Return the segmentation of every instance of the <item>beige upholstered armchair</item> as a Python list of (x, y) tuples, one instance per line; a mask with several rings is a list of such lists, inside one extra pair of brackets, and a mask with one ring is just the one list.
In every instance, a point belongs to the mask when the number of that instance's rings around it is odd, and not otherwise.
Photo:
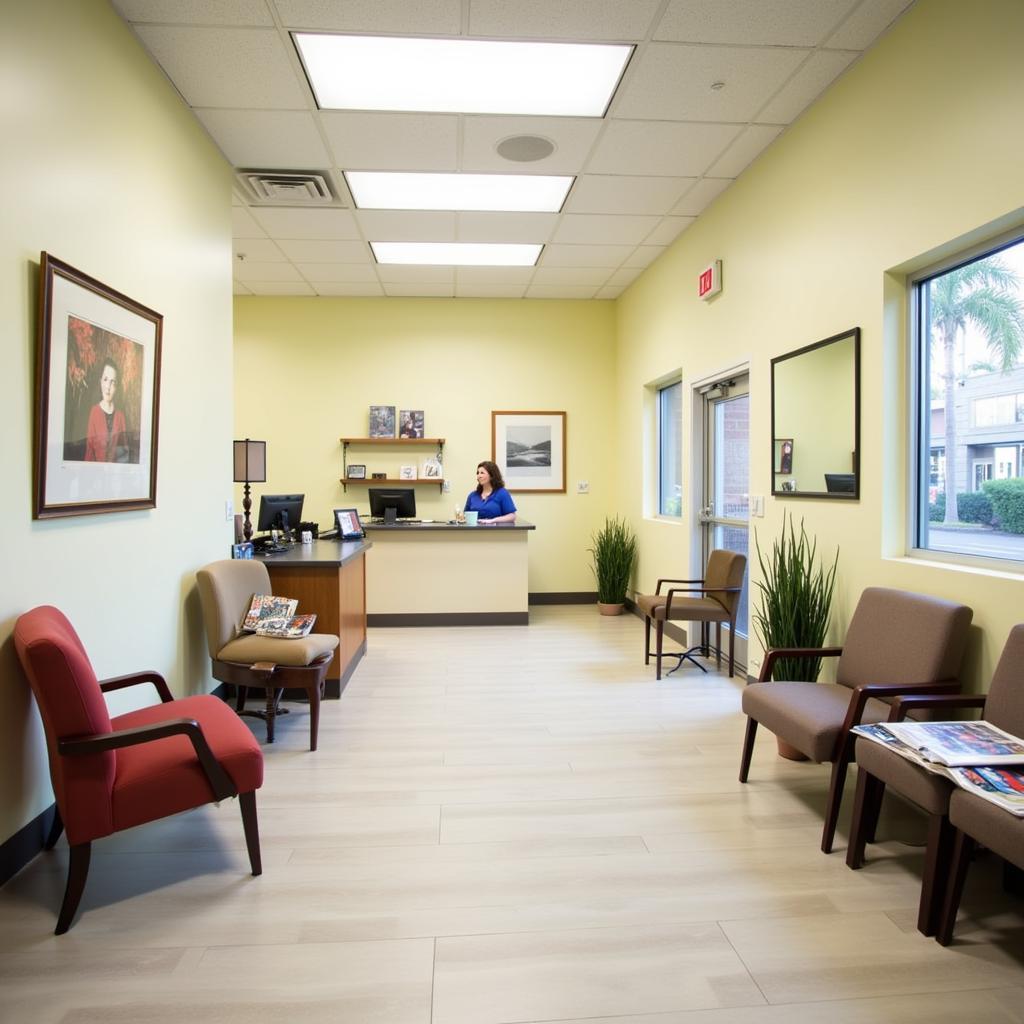
[[(721, 632), (723, 623), (729, 623), (729, 677), (734, 673), (735, 628), (747, 558), (741, 553), (721, 549), (710, 552), (704, 578), (685, 580), (663, 578), (658, 580), (655, 595), (638, 595), (637, 604), (645, 616), (645, 664), (649, 664), (652, 653), (650, 644), (651, 624), (655, 623), (656, 647), (653, 653), (656, 660), (656, 678), (660, 680), (662, 658), (673, 657), (680, 659), (672, 672), (688, 659), (706, 671), (694, 655), (699, 652), (706, 657), (710, 651), (708, 627), (713, 621), (716, 625), (716, 664), (721, 667)], [(663, 652), (663, 638), (665, 623), (668, 619), (701, 623), (701, 642), (685, 651)], [(662, 587), (667, 584), (676, 584), (669, 587), (662, 594)]]
[[(310, 713), (310, 750), (317, 750), (319, 713), (325, 677), (339, 639), (336, 635), (312, 633), (302, 638), (273, 638), (238, 632), (254, 594), (272, 594), (271, 581), (265, 565), (257, 560), (223, 560), (209, 564), (197, 573), (197, 578), (214, 678), (237, 687), (237, 713), (265, 719), (267, 726), (267, 743), (274, 742), (275, 717), (288, 711), (278, 706), (285, 689), (303, 689), (308, 694)], [(265, 708), (259, 711), (246, 711), (247, 688), (263, 689), (266, 693)]]
[[(831, 852), (847, 769), (853, 755), (853, 725), (883, 720), (890, 714), (890, 699), (901, 694), (956, 693), (960, 687), (958, 676), (973, 612), (968, 607), (938, 598), (875, 586), (864, 591), (852, 618), (843, 647), (813, 649), (774, 649), (766, 652), (759, 680), (745, 687), (741, 705), (748, 718), (738, 780), (746, 783), (757, 729), (759, 723), (816, 762), (831, 762), (833, 766), (821, 844), (823, 852)], [(837, 656), (836, 682), (771, 681), (774, 664), (780, 657)]]

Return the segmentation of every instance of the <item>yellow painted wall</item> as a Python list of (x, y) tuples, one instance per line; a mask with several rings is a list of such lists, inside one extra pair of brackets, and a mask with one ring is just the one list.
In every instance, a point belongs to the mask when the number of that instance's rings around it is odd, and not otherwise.
[[(688, 380), (749, 360), (751, 376), (751, 493), (770, 495), (771, 446), (768, 384), (770, 358), (858, 325), (862, 328), (862, 497), (859, 503), (767, 498), (765, 519), (753, 521), (764, 539), (777, 535), (786, 510), (804, 518), (825, 551), (842, 550), (833, 632), (841, 638), (860, 591), (869, 584), (890, 585), (963, 600), (974, 608), (977, 630), (968, 658), (973, 680), (986, 681), (1011, 625), (1022, 618), (1024, 579), (1015, 575), (967, 571), (904, 559), (906, 474), (905, 323), (902, 281), (907, 270), (934, 260), (954, 241), (1024, 223), (1024, 134), (1019, 129), (1024, 83), (1019, 41), (1024, 38), (1024, 5), (1017, 0), (992, 0), (970, 5), (954, 0), (920, 2), (759, 159), (618, 302), (617, 413), (620, 508), (636, 520), (641, 516), (642, 385), (681, 364)], [(671, 570), (696, 567), (691, 505), (683, 528), (650, 521), (642, 526), (640, 587)], [(710, 304), (696, 299), (697, 274), (715, 257), (724, 260), (724, 292)]]
[[(421, 518), (448, 519), (474, 486), (477, 462), (491, 458), (491, 410), (564, 410), (567, 414), (567, 492), (563, 494), (513, 493), (520, 515), (538, 526), (530, 538), (530, 592), (594, 591), (587, 547), (613, 501), (619, 472), (613, 458), (616, 424), (612, 408), (614, 369), (614, 310), (612, 302), (450, 299), (357, 299), (237, 297), (235, 303), (236, 436), (267, 439), (268, 482), (254, 487), (254, 518), (260, 493), (305, 493), (304, 519), (330, 524), (334, 507), (348, 505), (367, 510), (366, 487), (341, 488), (341, 436), (366, 436), (370, 404), (425, 410), (425, 435), (447, 439), (443, 461), (452, 492), (443, 496), (435, 484), (417, 486), (417, 510)], [(353, 451), (349, 460), (367, 465), (367, 472), (392, 471), (427, 454), (423, 448)], [(575, 481), (589, 480), (590, 494), (577, 495)], [(486, 587), (486, 566), (481, 566), (480, 585)]]
[[(164, 672), (177, 694), (209, 688), (208, 662), (194, 590), (194, 569), (225, 552), (230, 536), (223, 503), (231, 498), (230, 438), (232, 417), (231, 334), (230, 174), (225, 164), (183, 103), (108, 4), (100, 0), (5, 4), (0, 44), (0, 107), (4, 136), (0, 173), (0, 301), (6, 386), (0, 468), (4, 499), (2, 588), (0, 592), (0, 686), (5, 710), (0, 719), (0, 842), (13, 834), (52, 803), (45, 749), (37, 713), (14, 653), (11, 632), (17, 615), (40, 603), (56, 604), (72, 619), (102, 677), (148, 667)], [(164, 315), (157, 510), (35, 522), (31, 520), (33, 374), (39, 253), (43, 249)], [(128, 697), (112, 702), (118, 710), (127, 706)]]

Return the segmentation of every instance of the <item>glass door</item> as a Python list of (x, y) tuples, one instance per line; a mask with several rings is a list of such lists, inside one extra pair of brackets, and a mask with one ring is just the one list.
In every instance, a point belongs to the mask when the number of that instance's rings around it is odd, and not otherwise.
[[(738, 665), (746, 667), (749, 609), (749, 376), (743, 374), (700, 389), (703, 405), (703, 429), (704, 459), (703, 492), (705, 501), (699, 517), (704, 565), (711, 550), (725, 549), (744, 553), (748, 560), (737, 618), (735, 654)], [(727, 649), (728, 641), (724, 635), (728, 627), (723, 627), (723, 648)]]

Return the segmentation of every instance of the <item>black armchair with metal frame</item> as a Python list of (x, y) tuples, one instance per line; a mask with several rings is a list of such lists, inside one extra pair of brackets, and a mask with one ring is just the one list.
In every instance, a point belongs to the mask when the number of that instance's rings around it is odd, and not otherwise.
[[(735, 629), (746, 564), (745, 554), (718, 548), (710, 553), (704, 577), (690, 580), (659, 578), (654, 595), (639, 595), (636, 603), (645, 616), (645, 664), (649, 664), (652, 652), (656, 660), (656, 678), (661, 679), (662, 658), (670, 657), (679, 658), (678, 662), (667, 674), (674, 672), (688, 659), (706, 673), (706, 668), (697, 659), (697, 653), (706, 658), (711, 654), (709, 625), (716, 623), (716, 643), (714, 650), (717, 667), (721, 666), (722, 623), (729, 624), (729, 677), (735, 673)], [(701, 626), (701, 642), (683, 651), (663, 652), (665, 622), (670, 620), (699, 622)], [(651, 651), (650, 637), (652, 621), (655, 625), (656, 640), (655, 652)], [(662, 584), (684, 584), (671, 587), (663, 594)]]

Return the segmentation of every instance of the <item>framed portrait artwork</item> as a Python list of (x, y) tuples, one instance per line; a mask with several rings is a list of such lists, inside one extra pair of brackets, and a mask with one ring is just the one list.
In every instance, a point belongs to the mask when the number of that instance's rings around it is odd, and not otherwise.
[(152, 508), (156, 505), (158, 426), (162, 316), (45, 252), (41, 256), (35, 391), (33, 517), (39, 519)]
[(565, 447), (566, 413), (562, 411), (492, 411), (492, 458), (501, 470), (507, 487), (514, 492), (566, 492), (566, 456)]
[(399, 437), (405, 439), (419, 439), (424, 437), (424, 410), (408, 410), (402, 409), (399, 415)]
[(369, 409), (369, 423), (368, 438), (394, 438), (396, 434), (396, 425), (395, 406), (381, 406), (371, 405)]

